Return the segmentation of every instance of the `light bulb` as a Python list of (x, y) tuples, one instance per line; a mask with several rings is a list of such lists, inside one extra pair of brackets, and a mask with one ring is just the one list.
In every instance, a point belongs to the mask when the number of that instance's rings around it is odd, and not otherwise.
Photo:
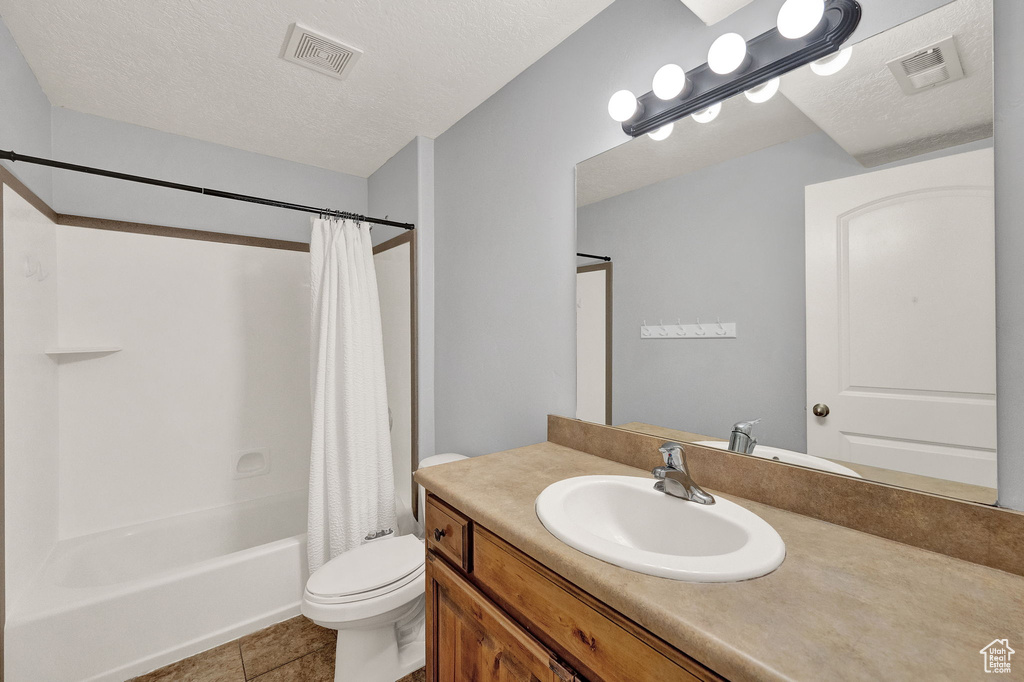
[(694, 120), (699, 123), (708, 123), (714, 120), (719, 114), (723, 104), (719, 102), (710, 106), (691, 115)]
[(674, 123), (671, 122), (648, 134), (651, 139), (657, 141), (662, 141), (670, 136), (674, 127)]
[(620, 123), (630, 120), (635, 114), (638, 108), (638, 101), (634, 94), (628, 90), (620, 90), (613, 94), (609, 101), (608, 108), (608, 112), (612, 119)]
[(656, 96), (663, 100), (669, 100), (679, 96), (689, 89), (689, 83), (684, 70), (679, 66), (675, 64), (666, 64), (657, 71), (653, 79), (653, 91)]
[(753, 103), (763, 103), (768, 101), (778, 92), (780, 84), (780, 79), (776, 77), (762, 84), (748, 90), (744, 93), (747, 99)]
[(779, 33), (786, 38), (791, 39), (801, 38), (813, 32), (820, 24), (824, 14), (824, 0), (787, 0), (778, 13), (777, 24)]
[(716, 39), (709, 50), (708, 57), (708, 65), (716, 74), (723, 75), (732, 73), (743, 67), (748, 60), (746, 41), (738, 33), (726, 33)]
[(816, 74), (822, 76), (828, 76), (836, 74), (848, 64), (852, 56), (852, 46), (831, 55), (810, 63), (811, 70)]

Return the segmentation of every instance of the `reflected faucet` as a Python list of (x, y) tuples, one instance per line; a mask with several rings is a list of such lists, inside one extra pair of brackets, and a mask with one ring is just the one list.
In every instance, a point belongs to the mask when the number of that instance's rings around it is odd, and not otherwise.
[(751, 454), (757, 443), (757, 439), (751, 437), (751, 433), (753, 426), (761, 421), (761, 419), (757, 419), (752, 421), (738, 422), (733, 426), (733, 430), (730, 436), (728, 450), (742, 454)]
[(685, 452), (681, 444), (674, 442), (666, 442), (659, 449), (665, 462), (665, 466), (659, 466), (652, 470), (652, 474), (660, 480), (655, 484), (655, 489), (670, 495), (686, 500), (702, 504), (710, 505), (715, 504), (715, 498), (697, 485), (693, 480), (688, 472)]

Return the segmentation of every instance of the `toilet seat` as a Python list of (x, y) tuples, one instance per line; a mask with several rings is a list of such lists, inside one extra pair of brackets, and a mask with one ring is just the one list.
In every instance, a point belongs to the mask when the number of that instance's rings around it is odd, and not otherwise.
[(425, 582), (425, 550), (423, 541), (411, 534), (370, 542), (340, 555), (326, 563), (308, 579), (303, 596), (303, 613), (315, 621), (323, 623), (342, 623), (376, 617), (413, 602), (424, 594)]

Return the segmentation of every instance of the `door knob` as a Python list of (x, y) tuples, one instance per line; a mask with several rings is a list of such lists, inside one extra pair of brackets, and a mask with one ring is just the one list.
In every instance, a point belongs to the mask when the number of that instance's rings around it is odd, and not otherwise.
[(817, 417), (827, 417), (830, 413), (830, 408), (825, 404), (818, 403), (814, 405), (812, 409), (813, 415)]

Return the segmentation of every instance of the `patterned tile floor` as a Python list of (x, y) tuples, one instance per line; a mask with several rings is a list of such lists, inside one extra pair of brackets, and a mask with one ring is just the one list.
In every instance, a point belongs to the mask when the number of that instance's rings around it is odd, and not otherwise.
[[(196, 655), (134, 679), (130, 682), (333, 682), (335, 654), (336, 631), (322, 628), (302, 616), (299, 616)], [(397, 682), (425, 682), (425, 671), (420, 669)]]

